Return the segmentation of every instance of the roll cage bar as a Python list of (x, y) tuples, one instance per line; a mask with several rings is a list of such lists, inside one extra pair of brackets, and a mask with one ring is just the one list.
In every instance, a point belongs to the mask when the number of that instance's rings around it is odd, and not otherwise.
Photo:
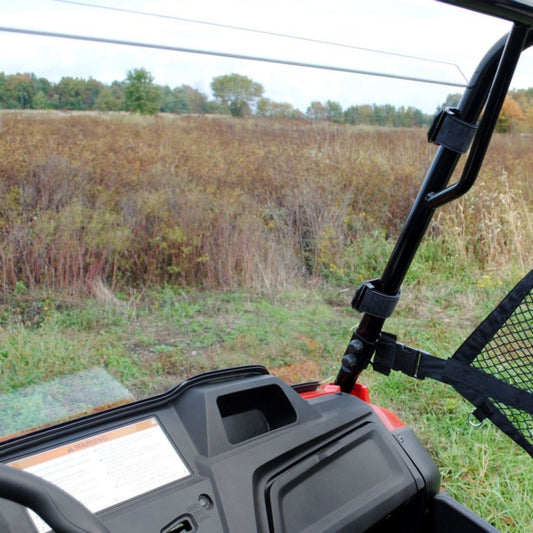
[[(363, 315), (347, 346), (335, 383), (345, 392), (351, 392), (360, 373), (368, 366), (376, 349), (385, 320), (391, 315), (400, 296), (401, 285), (437, 208), (462, 196), (470, 189), (476, 180), (519, 59), (523, 51), (533, 45), (533, 3), (529, 0), (518, 1), (514, 0), (444, 0), (445, 2), (509, 20), (513, 22), (512, 30), (497, 42), (487, 53), (474, 73), (457, 107), (443, 110), (436, 118), (428, 133), (428, 140), (439, 147), (404, 226), (381, 277), (363, 283), (354, 296), (352, 306)], [(471, 145), (461, 177), (455, 183), (448, 185), (462, 154), (468, 151)]]

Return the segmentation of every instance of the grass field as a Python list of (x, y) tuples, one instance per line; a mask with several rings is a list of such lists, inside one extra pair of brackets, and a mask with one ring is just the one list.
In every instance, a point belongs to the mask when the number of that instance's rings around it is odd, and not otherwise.
[[(1, 391), (5, 393), (63, 374), (103, 365), (138, 398), (163, 389), (183, 378), (208, 369), (259, 362), (291, 382), (333, 379), (357, 317), (348, 305), (359, 281), (379, 275), (435, 149), (425, 143), (423, 131), (366, 129), (320, 124), (190, 117), (181, 118), (4, 113), (0, 133), (0, 224), (1, 246), (0, 355)], [(451, 355), (465, 337), (531, 266), (533, 246), (533, 157), (527, 137), (496, 136), (478, 185), (470, 195), (438, 212), (408, 276), (396, 314), (385, 326), (405, 343), (444, 357)], [(441, 467), (444, 489), (505, 532), (532, 531), (530, 511), (533, 505), (533, 462), (518, 447), (487, 423), (475, 430), (466, 421), (471, 408), (444, 385), (394, 375), (387, 378), (368, 370), (361, 380), (371, 386), (372, 401), (395, 410), (415, 430)]]
[[(1, 287), (7, 292), (19, 284), (56, 290), (89, 291), (93, 283), (102, 282), (114, 291), (130, 287), (157, 286), (164, 283), (211, 288), (287, 288), (317, 277), (338, 284), (360, 282), (359, 276), (375, 275), (378, 252), (369, 255), (376, 238), (392, 241), (403, 223), (436, 148), (425, 141), (425, 131), (413, 129), (371, 129), (312, 122), (232, 119), (225, 117), (140, 117), (121, 115), (38, 113), (3, 113), (0, 135), (0, 231), (2, 247)], [(486, 274), (486, 270), (526, 269), (533, 247), (531, 170), (533, 157), (528, 136), (496, 136), (476, 192), (439, 212), (429, 234), (437, 240), (435, 264), (440, 269), (447, 254), (450, 274), (460, 271)]]

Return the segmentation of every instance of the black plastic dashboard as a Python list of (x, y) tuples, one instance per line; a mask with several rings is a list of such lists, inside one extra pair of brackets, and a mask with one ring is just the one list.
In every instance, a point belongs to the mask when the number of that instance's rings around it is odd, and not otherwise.
[[(278, 378), (268, 375), (262, 367), (249, 367), (206, 374), (182, 383), (164, 395), (94, 414), (0, 444), (0, 460), (44, 477), (68, 490), (98, 516), (111, 532), (173, 533), (185, 531), (217, 532), (372, 531), (420, 531), (427, 502), (438, 492), (440, 476), (434, 463), (408, 427), (389, 432), (368, 404), (348, 394), (329, 394), (306, 400)], [(4, 532), (47, 531), (47, 527), (31, 516), (24, 506), (0, 499), (0, 523)]]

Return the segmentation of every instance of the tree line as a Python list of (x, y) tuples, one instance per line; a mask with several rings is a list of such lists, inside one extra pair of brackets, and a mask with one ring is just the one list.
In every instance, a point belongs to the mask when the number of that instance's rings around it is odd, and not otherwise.
[[(6, 74), (0, 71), (0, 109), (44, 109), (90, 111), (127, 111), (145, 114), (167, 113), (182, 114), (226, 114), (238, 117), (255, 116), (266, 118), (305, 119), (337, 123), (358, 124), (397, 127), (415, 127), (428, 125), (433, 117), (414, 107), (386, 105), (353, 105), (343, 109), (340, 103), (330, 100), (323, 102), (313, 100), (304, 112), (285, 102), (275, 102), (265, 97), (263, 85), (245, 76), (236, 73), (214, 77), (210, 85), (213, 98), (186, 84), (172, 88), (167, 85), (156, 85), (152, 74), (143, 68), (129, 70), (125, 80), (105, 84), (92, 78), (63, 77), (56, 83), (30, 73)], [(498, 125), (499, 132), (518, 131), (533, 131), (533, 88), (510, 91), (503, 108)], [(447, 106), (458, 100), (459, 95), (449, 95), (442, 107)]]
[(410, 107), (397, 108), (391, 105), (356, 105), (343, 109), (339, 103), (329, 100), (325, 102), (312, 101), (304, 113), (287, 102), (277, 102), (265, 97), (263, 85), (239, 74), (220, 75), (214, 78), (211, 83), (212, 99), (197, 89), (185, 84), (172, 88), (167, 85), (156, 85), (152, 75), (145, 68), (129, 70), (125, 80), (105, 84), (93, 78), (86, 79), (67, 76), (55, 83), (31, 73), (6, 74), (0, 71), (0, 109), (43, 109), (89, 111), (130, 111), (145, 114), (165, 113), (186, 114), (227, 114), (240, 117), (251, 115), (266, 118), (306, 119), (354, 124), (371, 124), (387, 126), (418, 126), (427, 124), (432, 118), (418, 109)]
[(56, 83), (30, 73), (21, 73), (10, 75), (0, 72), (0, 109), (44, 109), (88, 111), (137, 111), (145, 113), (167, 112), (174, 113), (206, 113), (207, 97), (186, 84), (172, 89), (167, 86), (156, 86), (150, 74), (145, 69), (136, 69), (130, 72), (125, 80), (105, 84), (93, 78), (85, 79), (66, 76)]

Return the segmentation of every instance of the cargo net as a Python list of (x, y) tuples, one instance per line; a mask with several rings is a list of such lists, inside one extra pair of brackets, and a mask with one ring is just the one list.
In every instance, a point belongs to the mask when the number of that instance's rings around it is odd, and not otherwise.
[(481, 372), (471, 375), (468, 383), (451, 383), (455, 388), (477, 407), (473, 414), (481, 421), (488, 418), (533, 456), (533, 269), (479, 326), (455, 353), (452, 359), (467, 364)]

